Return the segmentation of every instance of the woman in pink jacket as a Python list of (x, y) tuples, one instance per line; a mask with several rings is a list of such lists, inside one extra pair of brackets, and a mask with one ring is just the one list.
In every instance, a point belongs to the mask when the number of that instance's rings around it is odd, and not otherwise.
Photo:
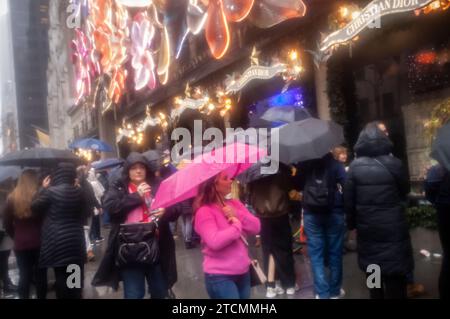
[(204, 257), (203, 264), (207, 292), (212, 299), (250, 299), (251, 286), (250, 281), (250, 265), (251, 261), (248, 254), (248, 248), (242, 240), (241, 236), (258, 234), (260, 230), (260, 221), (250, 213), (239, 200), (225, 200), (226, 196), (231, 193), (231, 185), (233, 180), (225, 173), (221, 173), (200, 186), (198, 195), (193, 208), (196, 209), (194, 226), (197, 233), (201, 237)]

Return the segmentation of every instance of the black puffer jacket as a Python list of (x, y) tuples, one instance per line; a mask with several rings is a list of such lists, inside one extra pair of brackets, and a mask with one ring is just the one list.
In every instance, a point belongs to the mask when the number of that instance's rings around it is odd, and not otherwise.
[[(132, 153), (127, 159), (124, 169), (122, 178), (118, 179), (112, 181), (107, 192), (104, 196), (103, 203), (103, 209), (109, 212), (111, 220), (111, 229), (108, 242), (108, 246), (103, 259), (97, 272), (92, 282), (92, 286), (109, 286), (116, 290), (121, 279), (119, 269), (115, 263), (118, 247), (117, 240), (120, 224), (125, 223), (128, 213), (132, 211), (138, 206), (143, 205), (143, 201), (137, 193), (131, 194), (127, 191), (129, 182), (128, 173), (131, 166), (137, 163), (143, 163), (147, 168), (147, 172), (151, 172), (145, 157), (137, 153)], [(170, 209), (168, 209), (158, 223), (159, 227), (159, 237), (160, 261), (163, 274), (170, 289), (174, 285), (177, 280), (177, 275), (175, 249), (175, 243), (169, 227), (169, 222), (175, 221), (179, 216)], [(148, 179), (147, 183), (152, 187), (152, 194), (155, 195), (160, 182), (153, 177)]]
[(44, 219), (42, 228), (41, 243), (39, 266), (43, 268), (60, 267), (64, 267), (70, 264), (84, 264), (86, 257), (86, 252), (83, 226), (85, 218), (86, 208), (86, 203), (83, 192), (80, 188), (75, 186), (76, 171), (74, 166), (70, 164), (60, 164), (52, 176), (51, 185), (49, 188), (40, 190), (35, 197), (32, 203), (31, 207), (33, 214), (42, 215)]
[(409, 191), (408, 178), (401, 161), (391, 155), (392, 144), (385, 134), (375, 127), (370, 127), (362, 131), (355, 147), (357, 158), (351, 163), (344, 193), (344, 201), (347, 214), (347, 221), (349, 229), (357, 229), (359, 267), (365, 272), (369, 264), (376, 264), (381, 267), (382, 275), (405, 275), (413, 269), (413, 258), (409, 230), (405, 215), (405, 209), (403, 203)]

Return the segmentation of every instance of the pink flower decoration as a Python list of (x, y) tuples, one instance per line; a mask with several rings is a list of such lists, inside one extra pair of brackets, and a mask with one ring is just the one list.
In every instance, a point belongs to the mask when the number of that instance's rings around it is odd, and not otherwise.
[(76, 37), (72, 42), (73, 56), (72, 56), (76, 71), (76, 91), (77, 95), (76, 100), (76, 104), (80, 101), (82, 97), (89, 95), (91, 92), (91, 79), (100, 73), (100, 67), (98, 62), (94, 54), (94, 51), (90, 42), (86, 35), (79, 29), (75, 29)]
[(132, 25), (131, 32), (132, 47), (131, 51), (132, 59), (132, 66), (135, 72), (135, 89), (140, 90), (147, 86), (151, 89), (156, 88), (155, 62), (150, 48), (155, 34), (155, 29), (149, 20), (146, 14), (142, 13), (138, 13), (135, 18)]

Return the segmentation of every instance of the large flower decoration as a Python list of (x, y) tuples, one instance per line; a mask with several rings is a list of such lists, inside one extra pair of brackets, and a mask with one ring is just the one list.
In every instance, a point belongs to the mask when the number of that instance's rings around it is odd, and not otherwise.
[(79, 29), (75, 29), (75, 38), (72, 42), (73, 57), (72, 56), (76, 71), (76, 104), (84, 97), (91, 93), (92, 85), (92, 78), (96, 75), (100, 73), (100, 68), (96, 58), (91, 44), (84, 32)]
[(112, 0), (91, 0), (91, 13), (86, 26), (94, 38), (95, 48), (100, 55), (100, 64), (104, 73), (112, 75), (108, 91), (108, 97), (118, 104), (125, 89), (125, 82), (127, 74), (123, 66), (127, 59), (129, 28), (129, 22), (128, 11), (119, 3), (114, 4)]
[(134, 79), (136, 91), (148, 86), (150, 89), (154, 89), (156, 85), (155, 64), (152, 53), (150, 50), (155, 33), (155, 30), (146, 13), (141, 12), (137, 14), (133, 22), (131, 30), (132, 48), (131, 52), (132, 56), (132, 65), (135, 74)]
[(186, 18), (186, 31), (178, 47), (177, 54), (177, 58), (179, 57), (185, 40), (189, 34), (198, 34), (204, 27), (207, 42), (210, 50), (214, 58), (219, 59), (225, 55), (229, 47), (231, 39), (229, 25), (230, 22), (240, 22), (248, 17), (251, 23), (261, 28), (269, 28), (288, 19), (299, 17), (303, 17), (306, 13), (306, 6), (302, 0), (195, 0), (189, 0)]

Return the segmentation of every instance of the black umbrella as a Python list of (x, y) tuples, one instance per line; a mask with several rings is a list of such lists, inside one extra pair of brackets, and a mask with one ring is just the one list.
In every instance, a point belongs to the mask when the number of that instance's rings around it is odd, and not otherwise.
[(432, 146), (431, 157), (438, 161), (439, 163), (449, 171), (450, 171), (450, 123), (448, 123), (439, 130), (435, 139)]
[[(313, 118), (309, 118), (301, 121), (291, 123), (276, 129), (278, 132), (272, 132), (271, 139), (275, 137), (274, 133), (279, 133), (279, 140), (271, 143), (279, 146), (279, 161), (288, 165), (294, 163), (321, 158), (329, 152), (335, 147), (340, 145), (345, 141), (344, 137), (343, 128), (339, 125), (331, 121), (326, 121)], [(274, 149), (271, 149), (272, 159), (273, 159), (274, 154)]]
[(240, 183), (245, 184), (247, 184), (261, 179), (270, 176), (274, 174), (268, 174), (262, 173), (261, 168), (262, 170), (263, 164), (261, 163), (257, 163), (252, 166), (247, 170), (238, 176), (237, 179)]
[(45, 167), (54, 166), (61, 162), (70, 162), (74, 164), (81, 164), (82, 160), (70, 151), (50, 148), (33, 148), (14, 152), (6, 154), (3, 158), (0, 159), (0, 166), (10, 166), (33, 167)]
[(10, 180), (14, 180), (18, 179), (22, 171), (21, 167), (17, 166), (4, 166), (0, 167), (0, 184), (4, 183), (5, 182), (10, 179)]

